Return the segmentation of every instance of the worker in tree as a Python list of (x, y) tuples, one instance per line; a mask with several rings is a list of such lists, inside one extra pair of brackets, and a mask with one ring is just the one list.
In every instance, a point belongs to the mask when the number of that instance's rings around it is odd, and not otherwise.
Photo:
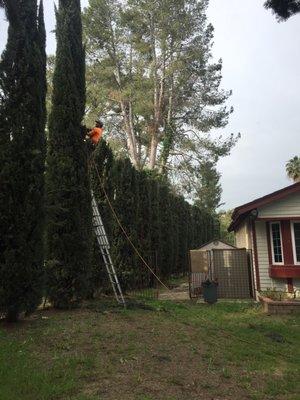
[(99, 120), (96, 120), (95, 123), (96, 123), (95, 127), (88, 132), (87, 137), (88, 138), (90, 139), (94, 146), (96, 146), (101, 138), (102, 138), (104, 129), (103, 127), (103, 123)]

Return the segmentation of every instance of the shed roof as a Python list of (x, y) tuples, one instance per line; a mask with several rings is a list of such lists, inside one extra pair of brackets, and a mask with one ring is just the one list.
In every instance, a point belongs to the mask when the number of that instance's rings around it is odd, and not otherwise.
[(228, 229), (230, 231), (231, 231), (238, 227), (241, 222), (251, 213), (251, 211), (264, 206), (273, 202), (284, 198), (290, 195), (295, 193), (300, 192), (300, 181), (276, 191), (264, 196), (242, 205), (234, 209), (232, 216), (232, 221)]
[(227, 246), (229, 246), (233, 248), (233, 249), (237, 248), (235, 246), (223, 240), (219, 239), (215, 239), (211, 240), (209, 242), (205, 243), (198, 248), (196, 249), (199, 250), (207, 246), (212, 243), (216, 242), (224, 244)]

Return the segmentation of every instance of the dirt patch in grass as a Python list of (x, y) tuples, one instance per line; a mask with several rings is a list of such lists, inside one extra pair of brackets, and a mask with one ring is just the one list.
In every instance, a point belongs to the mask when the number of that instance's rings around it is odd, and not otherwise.
[(170, 289), (171, 288), (168, 292), (167, 290), (162, 288), (159, 293), (159, 299), (162, 300), (183, 301), (189, 300), (189, 285), (187, 281), (183, 280), (187, 278), (181, 278), (181, 281), (178, 281), (178, 284), (169, 285)]
[[(43, 386), (38, 397), (33, 393), (31, 397), (21, 397), (30, 400), (50, 399), (95, 400), (192, 400), (207, 399), (238, 400), (297, 399), (299, 384), (296, 374), (299, 370), (299, 320), (291, 319), (288, 330), (285, 321), (268, 318), (252, 305), (220, 305), (211, 308), (191, 303), (177, 304), (166, 302), (153, 302), (144, 306), (134, 305), (127, 310), (102, 302), (91, 302), (82, 309), (66, 312), (49, 310), (41, 311), (32, 316), (30, 320), (11, 329), (2, 331), (4, 337), (0, 336), (0, 346), (5, 353), (4, 342), (9, 340), (24, 348), (35, 363), (34, 368), (40, 368), (45, 378), (56, 387), (55, 396)], [(288, 340), (280, 343), (266, 336), (266, 332), (276, 332)], [(254, 323), (259, 329), (248, 328)], [(9, 400), (2, 396), (0, 387), (0, 399)], [(281, 356), (286, 353), (286, 360)], [(276, 385), (272, 384), (276, 378)]]
[(198, 399), (203, 393), (203, 383), (207, 393), (212, 394), (219, 391), (223, 396), (230, 393), (232, 399), (233, 391), (239, 399), (245, 393), (243, 389), (236, 387), (224, 374), (217, 360), (217, 355), (208, 355), (209, 348), (198, 340), (195, 345), (191, 347), (198, 335), (197, 329), (191, 328), (187, 329), (177, 322), (166, 320), (150, 312), (147, 316), (142, 314), (135, 318), (130, 315), (107, 316), (102, 323), (94, 324), (92, 330), (84, 333), (85, 344), (79, 343), (80, 349), (85, 348), (85, 354), (99, 354), (94, 359), (94, 371), (91, 385), (90, 376), (85, 377), (81, 393), (85, 395), (100, 396), (101, 399), (138, 399), (145, 395), (154, 399), (174, 398), (179, 399)]

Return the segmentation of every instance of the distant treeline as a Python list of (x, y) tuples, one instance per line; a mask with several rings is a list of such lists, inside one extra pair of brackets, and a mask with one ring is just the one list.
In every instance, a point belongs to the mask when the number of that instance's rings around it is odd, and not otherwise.
[[(128, 235), (144, 258), (157, 272), (163, 281), (172, 276), (179, 276), (186, 273), (188, 269), (188, 250), (197, 247), (215, 237), (219, 236), (219, 225), (217, 219), (198, 207), (191, 205), (180, 196), (176, 195), (168, 182), (160, 176), (155, 175), (154, 171), (137, 171), (128, 159), (115, 158), (111, 150), (104, 140), (98, 146), (93, 156), (105, 190), (113, 207)], [(142, 283), (146, 288), (154, 284), (153, 278), (126, 238), (113, 215), (100, 184), (93, 163), (91, 163), (91, 177), (92, 185), (108, 236), (111, 246), (111, 252), (121, 283), (126, 290), (140, 288)], [(99, 277), (103, 274), (97, 274), (101, 257), (99, 257), (97, 246), (95, 246), (95, 270), (94, 283), (99, 285)]]

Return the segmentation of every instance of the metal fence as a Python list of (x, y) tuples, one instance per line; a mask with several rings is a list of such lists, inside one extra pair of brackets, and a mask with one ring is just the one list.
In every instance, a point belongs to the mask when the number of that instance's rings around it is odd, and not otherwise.
[[(159, 283), (151, 271), (147, 269), (145, 265), (141, 262), (137, 263), (133, 263), (128, 269), (119, 267), (118, 263), (116, 263), (116, 272), (125, 298), (129, 300), (157, 299), (159, 294)], [(155, 275), (160, 276), (160, 271), (158, 266), (157, 253), (154, 250), (146, 260)], [(104, 273), (106, 282), (103, 283), (104, 290), (108, 295), (112, 295), (111, 286), (108, 281), (106, 274)]]
[(198, 250), (197, 252), (202, 254), (197, 257), (192, 253), (190, 256), (190, 268), (189, 281), (190, 297), (195, 298), (201, 296), (202, 292), (201, 285), (204, 280), (209, 279), (218, 281), (218, 297), (223, 298), (242, 299), (254, 297), (254, 289), (251, 259), (251, 251), (244, 249), (226, 249), (218, 250), (204, 251)]

